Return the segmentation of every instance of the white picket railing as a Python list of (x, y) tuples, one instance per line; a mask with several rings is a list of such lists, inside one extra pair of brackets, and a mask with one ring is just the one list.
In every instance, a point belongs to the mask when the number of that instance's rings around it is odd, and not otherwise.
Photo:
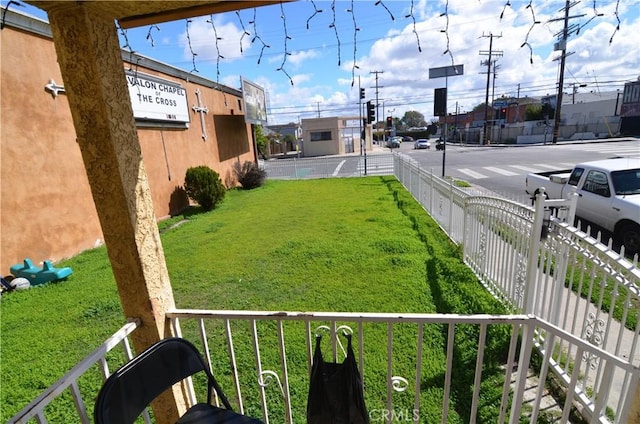
[(122, 327), (67, 373), (54, 383), (7, 422), (9, 424), (19, 424), (32, 422), (47, 423), (47, 408), (69, 393), (72, 397), (76, 412), (78, 417), (77, 421), (83, 423), (91, 423), (90, 416), (92, 416), (93, 402), (98, 393), (94, 393), (90, 400), (82, 396), (80, 380), (86, 373), (99, 372), (105, 380), (110, 373), (106, 358), (109, 353), (116, 348), (122, 348), (127, 361), (134, 357), (130, 346), (129, 337), (139, 326), (139, 320), (131, 320)]
[[(590, 399), (591, 390), (599, 395), (590, 404), (590, 423), (625, 422), (640, 378), (640, 370), (628, 362), (543, 320), (530, 315), (482, 315), (298, 312), (176, 310), (168, 313), (175, 333), (194, 342), (203, 354), (236, 410), (269, 422), (304, 423), (309, 374), (312, 364), (314, 334), (326, 332), (330, 337), (327, 345), (335, 362), (343, 359), (340, 331), (353, 333), (357, 360), (365, 385), (365, 398), (371, 423), (396, 421), (425, 422), (425, 414), (434, 414), (434, 404), (438, 404), (436, 421), (445, 423), (456, 413), (476, 423), (483, 394), (481, 387), (486, 375), (490, 376), (492, 385), (500, 384), (500, 399), (494, 423), (538, 422), (545, 390), (543, 385), (533, 385), (528, 375), (530, 360), (536, 344), (547, 362), (551, 362), (545, 346), (562, 343), (574, 346), (578, 357), (598, 358), (604, 367), (603, 376), (595, 386), (585, 386), (583, 375), (588, 372), (589, 362), (576, 364), (563, 375), (571, 389), (561, 407), (561, 423), (568, 423), (574, 400)], [(96, 394), (83, 401), (80, 379), (95, 364), (104, 378), (110, 373), (105, 357), (115, 345), (125, 344), (125, 362), (131, 357), (126, 338), (136, 327), (136, 323), (129, 323), (63, 378), (12, 419), (8, 423), (47, 422), (48, 406), (67, 389), (72, 390), (79, 423), (91, 423), (86, 406)], [(498, 327), (507, 331), (503, 365), (496, 371), (487, 369), (485, 359), (495, 347), (488, 344), (489, 336)], [(607, 417), (606, 405), (612, 377), (617, 372), (628, 376), (627, 388), (629, 395), (617, 399), (614, 420)], [(458, 356), (455, 342), (461, 334), (471, 332), (477, 336), (477, 352), (465, 361)], [(423, 345), (434, 342), (426, 334), (438, 334), (443, 341), (437, 358), (424, 356)], [(472, 383), (470, 393), (455, 392), (455, 381), (470, 369), (474, 372), (466, 377)], [(441, 377), (424, 378), (428, 367), (444, 370)], [(466, 395), (466, 407), (457, 402)], [(149, 414), (144, 414), (143, 420), (150, 424)], [(376, 391), (370, 388), (377, 385), (384, 389)], [(295, 390), (290, 390), (292, 381), (296, 382)], [(197, 401), (194, 393), (190, 402)]]
[[(312, 351), (312, 337), (320, 327), (331, 331), (334, 360), (337, 360), (337, 330), (347, 328), (354, 333), (357, 343), (361, 373), (366, 377), (371, 374), (386, 386), (386, 396), (384, 400), (368, 398), (365, 386), (365, 398), (375, 406), (368, 412), (374, 415), (383, 409), (386, 418), (406, 413), (406, 402), (396, 405), (395, 399), (405, 395), (413, 399), (411, 422), (425, 422), (421, 406), (423, 381), (422, 371), (424, 335), (428, 326), (444, 326), (447, 336), (443, 347), (445, 376), (441, 386), (431, 379), (429, 389), (442, 392), (442, 410), (441, 422), (446, 423), (449, 411), (451, 382), (455, 375), (454, 341), (461, 324), (474, 325), (478, 339), (478, 349), (474, 363), (465, 364), (470, 368), (475, 367), (469, 422), (476, 422), (480, 394), (487, 337), (490, 328), (501, 324), (508, 326), (511, 340), (504, 366), (504, 376), (499, 418), (494, 422), (537, 422), (545, 389), (543, 384), (536, 386), (536, 392), (528, 401), (533, 411), (522, 412), (524, 391), (531, 383), (527, 378), (532, 350), (536, 349), (543, 357), (539, 381), (545, 381), (547, 369), (556, 365), (552, 346), (570, 346), (576, 359), (558, 377), (568, 386), (567, 399), (562, 406), (562, 423), (567, 423), (574, 400), (581, 403), (587, 408), (583, 413), (591, 423), (625, 423), (640, 376), (640, 369), (629, 361), (612, 354), (591, 343), (533, 315), (510, 315), (506, 316), (434, 314), (351, 313), (175, 310), (167, 315), (174, 321), (174, 329), (178, 335), (186, 321), (197, 320), (196, 327), (203, 347), (211, 358), (211, 340), (215, 338), (205, 329), (218, 323), (217, 352), (225, 351), (224, 358), (216, 363), (227, 362), (234, 377), (234, 387), (240, 410), (244, 412), (248, 406), (242, 404), (243, 394), (236, 371), (242, 368), (235, 362), (236, 352), (233, 333), (234, 323), (245, 321), (245, 328), (250, 328), (255, 367), (241, 372), (255, 374), (250, 378), (260, 383), (253, 389), (259, 391), (261, 416), (265, 423), (269, 423), (269, 403), (266, 399), (268, 390), (280, 392), (286, 412), (278, 411), (278, 422), (304, 422), (304, 416), (292, 417), (292, 405), (306, 405), (306, 392), (293, 396), (289, 392), (289, 381), (307, 377), (311, 367)], [(376, 323), (385, 325), (386, 331), (383, 356), (387, 364), (370, 365), (368, 355), (379, 356), (380, 352), (372, 352), (366, 338), (370, 326)], [(292, 339), (298, 344), (304, 342), (306, 346), (306, 367), (297, 368), (303, 375), (291, 375), (296, 363), (287, 356), (290, 346), (284, 341)], [(413, 326), (409, 336), (403, 332), (404, 347), (413, 336), (415, 349), (403, 353), (400, 362), (395, 355), (394, 333), (407, 326)], [(268, 364), (261, 359), (267, 356), (264, 345), (278, 350), (277, 357), (272, 356)], [(291, 328), (292, 336), (285, 330), (284, 322), (303, 322), (303, 326)], [(619, 391), (612, 383), (616, 376), (622, 376), (625, 384)], [(261, 334), (258, 324), (265, 321), (275, 324)], [(396, 367), (414, 372), (406, 375), (396, 375)], [(268, 389), (267, 378), (275, 379), (275, 384)], [(588, 379), (591, 373), (598, 373), (598, 379)], [(256, 412), (255, 406), (250, 411)]]

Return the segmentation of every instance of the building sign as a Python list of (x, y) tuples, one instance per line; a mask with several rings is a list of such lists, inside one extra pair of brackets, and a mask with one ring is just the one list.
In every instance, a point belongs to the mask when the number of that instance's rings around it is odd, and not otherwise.
[(263, 125), (263, 126), (267, 124), (267, 120), (266, 97), (264, 88), (241, 77), (242, 90), (245, 107), (245, 121), (252, 124)]
[(640, 80), (637, 81), (626, 83), (624, 87), (623, 98), (621, 108), (621, 117), (635, 117), (640, 116)]
[(135, 119), (158, 121), (166, 121), (182, 123), (189, 123), (190, 117), (186, 93), (185, 89), (180, 84), (138, 72), (126, 71), (126, 77)]

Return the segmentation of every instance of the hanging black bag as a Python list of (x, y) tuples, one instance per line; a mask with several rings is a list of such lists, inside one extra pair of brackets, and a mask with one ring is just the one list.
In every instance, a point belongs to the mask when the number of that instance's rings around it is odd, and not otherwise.
[(369, 424), (369, 419), (364, 400), (363, 385), (352, 347), (351, 334), (345, 334), (347, 341), (347, 354), (343, 363), (324, 362), (320, 346), (321, 336), (317, 336), (310, 378), (310, 384), (307, 407), (307, 424)]

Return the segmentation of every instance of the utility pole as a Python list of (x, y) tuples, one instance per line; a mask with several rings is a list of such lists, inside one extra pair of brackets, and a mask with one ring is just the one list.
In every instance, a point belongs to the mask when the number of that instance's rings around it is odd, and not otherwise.
[(564, 17), (552, 19), (549, 22), (563, 21), (563, 29), (554, 35), (558, 38), (558, 42), (554, 46), (554, 51), (561, 51), (561, 55), (553, 60), (560, 60), (559, 78), (557, 91), (552, 143), (557, 143), (560, 123), (562, 101), (563, 99), (564, 72), (565, 68), (565, 59), (574, 52), (567, 53), (566, 48), (568, 38), (573, 32), (577, 33), (580, 29), (580, 24), (575, 24), (569, 25), (569, 20), (585, 16), (585, 14), (573, 16), (569, 16), (570, 8), (579, 3), (579, 1), (566, 0), (565, 7), (559, 10), (564, 13)]
[(588, 85), (586, 84), (571, 83), (570, 85), (572, 86), (572, 104), (575, 104), (575, 95), (577, 91), (578, 87), (585, 87)]
[(492, 56), (502, 56), (504, 52), (500, 51), (493, 51), (493, 38), (501, 38), (502, 34), (498, 36), (491, 33), (488, 35), (482, 35), (483, 38), (489, 38), (490, 40), (489, 50), (485, 51), (481, 50), (479, 54), (484, 56), (488, 56), (488, 59), (480, 63), (487, 66), (487, 80), (486, 84), (485, 107), (484, 125), (483, 132), (483, 144), (487, 143), (488, 137), (488, 131), (489, 109), (489, 91), (491, 78), (491, 74)]
[(360, 142), (360, 154), (362, 157), (363, 151), (363, 144), (365, 141), (364, 133), (365, 135), (366, 130), (364, 130), (363, 121), (363, 115), (362, 111), (363, 107), (363, 101), (365, 97), (365, 90), (361, 86), (360, 76), (358, 76), (358, 90), (359, 96), (358, 94), (359, 99), (358, 103), (359, 113), (359, 120)]
[(375, 74), (375, 88), (376, 110), (376, 122), (374, 122), (374, 128), (378, 129), (377, 128), (377, 123), (380, 119), (379, 108), (379, 88), (383, 88), (383, 86), (379, 86), (378, 82), (379, 78), (379, 76), (377, 75), (384, 73), (384, 71), (379, 71), (375, 70), (377, 71), (371, 71), (370, 74)]
[(497, 71), (500, 67), (501, 66), (496, 64), (497, 60), (493, 60), (493, 70), (492, 87), (492, 91), (491, 96), (492, 106), (495, 99), (495, 84), (497, 76)]

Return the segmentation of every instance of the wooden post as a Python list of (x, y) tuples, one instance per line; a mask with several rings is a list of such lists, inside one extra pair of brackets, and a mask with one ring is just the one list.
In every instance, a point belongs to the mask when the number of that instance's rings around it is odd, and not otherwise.
[[(119, 42), (113, 17), (101, 15), (84, 2), (61, 2), (47, 8), (59, 63), (70, 106), (77, 137), (124, 312), (126, 316), (139, 318), (143, 324), (132, 336), (135, 348), (138, 352), (171, 333), (165, 315), (167, 309), (174, 307), (174, 300), (155, 217), (150, 190), (144, 166), (126, 81)], [(185, 393), (177, 389), (166, 395), (153, 405), (154, 414), (158, 422), (175, 422), (184, 408)]]

